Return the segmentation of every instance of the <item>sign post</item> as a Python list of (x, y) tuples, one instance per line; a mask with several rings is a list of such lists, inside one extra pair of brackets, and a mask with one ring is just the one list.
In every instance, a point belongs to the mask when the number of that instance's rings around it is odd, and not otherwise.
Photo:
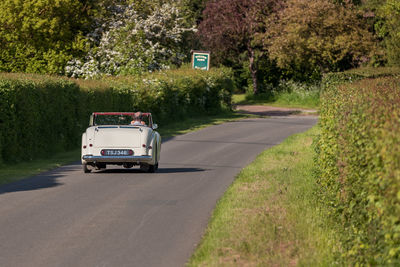
[(192, 68), (194, 69), (209, 70), (210, 58), (210, 52), (208, 51), (192, 51)]

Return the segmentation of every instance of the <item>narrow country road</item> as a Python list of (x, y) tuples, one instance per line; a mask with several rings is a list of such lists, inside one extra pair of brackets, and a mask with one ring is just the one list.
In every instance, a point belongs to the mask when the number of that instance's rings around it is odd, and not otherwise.
[(253, 161), (260, 152), (279, 143), (292, 134), (304, 131), (316, 123), (317, 118), (309, 116), (285, 117), (248, 119), (215, 126), (174, 138), (163, 143), (159, 172), (152, 174), (142, 173), (137, 169), (124, 169), (117, 166), (111, 166), (106, 170), (88, 174), (84, 174), (79, 164), (66, 166), (19, 182), (0, 187), (0, 266), (105, 266), (183, 266), (192, 254), (204, 231), (212, 211), (216, 203), (241, 169)]

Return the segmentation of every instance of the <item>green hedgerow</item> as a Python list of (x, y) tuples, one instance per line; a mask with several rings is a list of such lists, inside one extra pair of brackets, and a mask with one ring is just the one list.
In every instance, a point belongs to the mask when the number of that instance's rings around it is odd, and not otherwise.
[(400, 265), (400, 259), (400, 82), (400, 77), (387, 77), (385, 78), (365, 79), (352, 83), (326, 87), (322, 95), (320, 113), (321, 134), (318, 138), (316, 163), (318, 168), (317, 173), (318, 193), (321, 200), (341, 229), (341, 238), (345, 251), (343, 255), (343, 260), (352, 265)]
[(165, 123), (169, 121), (194, 115), (214, 114), (225, 108), (231, 108), (231, 97), (233, 89), (232, 75), (229, 69), (220, 68), (208, 72), (186, 69), (160, 72), (140, 76), (110, 77), (103, 80), (77, 80), (38, 75), (18, 74), (0, 74), (0, 161), (11, 162), (27, 160), (50, 155), (55, 152), (68, 150), (79, 146), (80, 136), (88, 124), (89, 115), (96, 111), (135, 111), (139, 110), (153, 113), (154, 119), (159, 123)]

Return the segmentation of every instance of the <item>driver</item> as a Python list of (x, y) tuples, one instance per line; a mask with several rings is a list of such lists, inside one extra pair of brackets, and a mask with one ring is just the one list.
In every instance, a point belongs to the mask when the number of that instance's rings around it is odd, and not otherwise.
[(134, 115), (134, 119), (135, 120), (131, 121), (131, 125), (136, 125), (141, 126), (142, 124), (142, 119), (141, 121), (142, 113), (140, 112), (136, 112)]

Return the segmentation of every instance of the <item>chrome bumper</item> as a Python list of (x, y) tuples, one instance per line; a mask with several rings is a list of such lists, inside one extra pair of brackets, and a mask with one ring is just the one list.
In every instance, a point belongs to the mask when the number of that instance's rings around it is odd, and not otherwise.
[(152, 156), (101, 156), (85, 155), (81, 158), (88, 163), (93, 163), (97, 162), (106, 163), (123, 163), (128, 162), (126, 163), (133, 162), (131, 163), (138, 162), (148, 162), (152, 161)]

